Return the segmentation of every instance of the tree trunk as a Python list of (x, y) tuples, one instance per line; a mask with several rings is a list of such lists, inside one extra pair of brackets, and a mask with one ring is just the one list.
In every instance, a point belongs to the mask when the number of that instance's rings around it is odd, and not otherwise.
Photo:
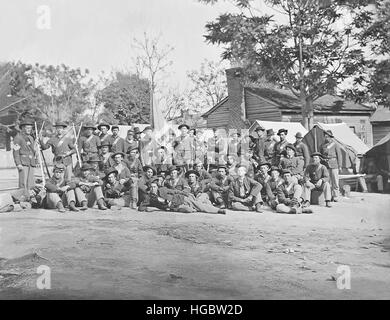
[(154, 97), (154, 84), (152, 79), (150, 87), (150, 123), (153, 128), (154, 128), (154, 111), (153, 113), (154, 103), (153, 99)]
[(301, 95), (302, 111), (302, 124), (307, 130), (311, 130), (313, 128), (314, 122), (314, 111), (313, 100), (303, 95)]

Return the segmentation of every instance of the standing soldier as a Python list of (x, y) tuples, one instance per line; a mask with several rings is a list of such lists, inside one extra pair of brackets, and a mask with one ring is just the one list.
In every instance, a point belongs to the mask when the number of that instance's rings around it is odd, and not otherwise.
[(33, 120), (27, 119), (20, 123), (21, 132), (16, 135), (13, 142), (13, 151), (14, 161), (16, 166), (18, 170), (19, 180), (19, 187), (27, 190), (31, 189), (34, 185), (34, 169), (36, 165), (36, 153), (34, 147), (35, 142), (32, 134), (33, 124)]
[(332, 199), (335, 203), (338, 201), (339, 191), (339, 169), (341, 172), (342, 162), (342, 157), (340, 148), (334, 140), (334, 136), (331, 130), (324, 131), (324, 137), (325, 141), (320, 147), (320, 152), (323, 156), (326, 162), (330, 177), (330, 181), (332, 192)]
[(108, 141), (112, 146), (113, 140), (112, 142), (112, 137), (109, 133), (108, 135), (108, 130), (110, 130), (110, 125), (104, 122), (100, 122), (97, 127), (100, 132), (99, 137), (101, 142), (106, 141)]
[(265, 161), (265, 129), (263, 126), (259, 125), (255, 130), (258, 136), (258, 138), (255, 138), (254, 157), (256, 161), (261, 163)]
[(295, 144), (294, 142), (294, 146), (296, 149), (296, 156), (304, 161), (304, 168), (305, 168), (309, 165), (310, 161), (310, 157), (309, 150), (307, 146), (303, 141), (302, 143), (303, 136), (301, 132), (297, 132), (295, 136), (296, 140)]
[(88, 162), (91, 157), (99, 155), (98, 154), (98, 148), (100, 147), (101, 143), (100, 138), (93, 134), (93, 133), (95, 129), (96, 129), (94, 125), (90, 124), (86, 124), (83, 126), (85, 133), (85, 135), (81, 137), (78, 141), (78, 145), (81, 157), (83, 162)]
[(276, 137), (273, 135), (275, 134), (273, 129), (270, 129), (266, 130), (266, 137), (264, 145), (264, 155), (266, 162), (273, 163), (274, 159), (274, 147), (277, 141)]
[(54, 155), (54, 159), (53, 163), (54, 165), (62, 163), (65, 167), (65, 171), (64, 176), (65, 180), (69, 181), (71, 179), (73, 172), (72, 154), (76, 153), (76, 148), (71, 138), (66, 136), (65, 128), (67, 127), (67, 124), (63, 122), (57, 122), (54, 126), (56, 130), (56, 135), (51, 137), (45, 144), (41, 138), (40, 142), (42, 149), (45, 150), (51, 147), (51, 149)]
[(139, 141), (135, 140), (135, 135), (133, 130), (129, 129), (127, 132), (127, 135), (125, 140), (124, 141), (124, 145), (125, 153), (129, 153), (129, 151), (135, 148), (137, 148), (139, 153)]
[(190, 127), (186, 124), (182, 124), (177, 128), (181, 131), (181, 135), (175, 140), (174, 145), (173, 145), (176, 153), (175, 160), (175, 164), (179, 167), (183, 169), (183, 171), (187, 171), (189, 169), (189, 165), (193, 163), (194, 143), (194, 139), (188, 133)]
[(277, 166), (279, 165), (280, 160), (282, 152), (283, 152), (288, 144), (288, 142), (286, 139), (286, 138), (288, 131), (287, 129), (279, 129), (277, 134), (280, 138), (280, 141), (275, 144), (274, 149), (274, 159), (273, 163)]
[(117, 125), (113, 125), (111, 128), (112, 134), (111, 141), (112, 139), (111, 152), (113, 153), (117, 152), (126, 153), (127, 151), (127, 149), (125, 149), (125, 140), (119, 136), (119, 128)]

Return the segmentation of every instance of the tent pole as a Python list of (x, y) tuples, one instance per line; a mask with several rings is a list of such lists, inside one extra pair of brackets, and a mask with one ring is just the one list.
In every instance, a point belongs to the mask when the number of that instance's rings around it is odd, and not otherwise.
[(317, 126), (314, 126), (314, 138), (315, 148), (315, 152), (317, 152)]

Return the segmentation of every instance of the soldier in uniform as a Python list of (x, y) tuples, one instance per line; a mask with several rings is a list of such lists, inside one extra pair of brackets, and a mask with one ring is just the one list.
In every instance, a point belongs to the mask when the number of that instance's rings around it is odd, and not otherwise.
[(153, 167), (149, 166), (144, 166), (143, 169), (144, 173), (141, 177), (138, 182), (138, 203), (142, 203), (145, 199), (149, 190), (150, 183), (155, 176), (156, 175), (156, 171)]
[(227, 174), (227, 166), (219, 166), (217, 174), (212, 180), (210, 184), (210, 190), (211, 200), (218, 205), (221, 209), (225, 209), (228, 205), (228, 198), (230, 187), (234, 180), (234, 178)]
[(124, 142), (125, 153), (129, 153), (129, 150), (134, 148), (138, 149), (138, 153), (139, 151), (139, 141), (135, 140), (134, 137), (134, 131), (130, 129), (127, 131), (127, 135), (126, 138)]
[(114, 161), (111, 156), (112, 156), (112, 152), (111, 154), (110, 149), (111, 146), (109, 142), (110, 141), (103, 141), (99, 147), (97, 148), (100, 149), (99, 156), (100, 161), (102, 161), (99, 164), (99, 171), (101, 172), (105, 172), (105, 171), (113, 166), (115, 162)]
[(265, 129), (263, 126), (259, 125), (255, 130), (259, 138), (255, 138), (254, 143), (255, 143), (253, 155), (255, 159), (258, 163), (266, 161), (265, 160), (265, 138), (266, 140), (265, 133)]
[(310, 161), (310, 157), (309, 150), (307, 146), (302, 140), (303, 140), (303, 136), (301, 132), (297, 132), (295, 136), (296, 140), (296, 141), (294, 144), (294, 146), (296, 150), (296, 156), (304, 161), (304, 168), (305, 168), (309, 165)]
[(18, 170), (19, 179), (18, 184), (19, 188), (29, 190), (34, 187), (34, 169), (36, 166), (36, 152), (34, 146), (35, 141), (32, 135), (33, 124), (33, 120), (25, 120), (20, 123), (21, 132), (16, 135), (13, 141), (13, 155), (15, 164)]
[(126, 153), (127, 151), (127, 149), (125, 147), (125, 140), (119, 136), (119, 128), (117, 125), (113, 125), (111, 128), (112, 134), (111, 138), (112, 142), (111, 148), (111, 152), (116, 153), (114, 152), (119, 152)]
[(274, 144), (274, 159), (273, 164), (277, 166), (279, 165), (280, 160), (282, 152), (284, 151), (286, 146), (288, 145), (288, 140), (287, 142), (286, 138), (288, 131), (287, 129), (279, 129), (277, 134), (280, 138), (280, 141)]
[(66, 136), (65, 129), (67, 126), (67, 124), (63, 122), (57, 122), (54, 126), (56, 130), (55, 136), (51, 137), (45, 144), (42, 139), (40, 140), (41, 148), (45, 150), (51, 147), (51, 149), (54, 155), (54, 164), (59, 163), (63, 163), (65, 167), (65, 180), (70, 180), (73, 175), (73, 171), (72, 154), (76, 153), (76, 147), (73, 142), (71, 138)]
[(269, 174), (271, 168), (271, 164), (269, 162), (259, 163), (259, 170), (254, 179), (261, 184), (262, 187), (261, 192), (262, 201), (263, 203), (267, 203), (269, 198), (268, 181), (272, 180), (271, 179), (271, 177)]
[(189, 193), (189, 189), (188, 184), (185, 178), (184, 178), (179, 175), (181, 171), (179, 167), (175, 166), (171, 166), (168, 171), (169, 177), (168, 176), (163, 185), (169, 189), (177, 190), (179, 191), (183, 191), (187, 193)]
[(276, 137), (274, 135), (274, 131), (273, 129), (270, 129), (266, 130), (266, 138), (264, 144), (264, 155), (266, 162), (273, 163), (274, 159), (274, 147), (277, 141)]
[(296, 182), (300, 182), (303, 177), (304, 167), (304, 160), (295, 156), (296, 149), (295, 149), (294, 145), (290, 144), (289, 144), (285, 146), (286, 156), (281, 159), (279, 167), (283, 170), (283, 169), (287, 169), (291, 171), (292, 177)]
[(154, 162), (157, 157), (157, 150), (158, 146), (153, 136), (153, 129), (151, 126), (147, 126), (143, 131), (144, 135), (140, 141), (139, 140), (140, 156), (141, 161), (144, 166), (146, 165), (150, 166), (154, 165)]
[(108, 141), (112, 147), (113, 144), (113, 141), (112, 136), (108, 132), (110, 129), (110, 125), (104, 122), (100, 122), (97, 127), (100, 132), (99, 137), (99, 138), (101, 142)]
[(326, 207), (331, 207), (330, 203), (331, 197), (331, 190), (329, 182), (329, 174), (327, 169), (321, 162), (322, 155), (318, 152), (314, 152), (311, 156), (313, 159), (313, 163), (309, 165), (306, 169), (304, 173), (304, 180), (303, 197), (305, 201), (306, 206), (310, 205), (311, 193), (312, 189), (321, 190), (324, 194), (326, 203)]
[(330, 177), (330, 181), (332, 193), (332, 200), (336, 202), (338, 201), (339, 191), (339, 171), (341, 171), (342, 165), (342, 156), (340, 148), (334, 139), (333, 140), (334, 136), (331, 130), (324, 131), (324, 137), (325, 141), (320, 147), (320, 152), (324, 158), (326, 162)]
[(132, 176), (132, 178), (137, 178), (137, 179), (141, 177), (143, 173), (143, 168), (141, 162), (137, 156), (138, 152), (138, 147), (134, 147), (129, 149), (127, 153), (129, 154), (129, 155), (125, 161), (126, 164), (129, 169)]
[(118, 208), (125, 207), (126, 205), (125, 197), (124, 192), (124, 185), (119, 182), (117, 178), (118, 172), (115, 168), (110, 168), (105, 171), (105, 176), (104, 180), (103, 187), (104, 200), (108, 208), (112, 209), (117, 207)]
[(96, 129), (95, 126), (89, 123), (90, 124), (86, 124), (83, 126), (84, 132), (84, 136), (80, 137), (78, 141), (79, 152), (81, 156), (83, 162), (88, 162), (91, 157), (99, 155), (98, 154), (98, 148), (101, 144), (100, 138), (93, 134), (94, 130)]
[(240, 165), (237, 171), (238, 175), (231, 184), (230, 186), (228, 199), (232, 209), (240, 211), (250, 211), (255, 210), (258, 212), (262, 212), (261, 207), (261, 185), (256, 181), (246, 176), (247, 170), (246, 166)]
[(189, 127), (187, 124), (182, 124), (177, 128), (181, 131), (181, 135), (175, 140), (173, 145), (175, 152), (175, 156), (174, 160), (176, 165), (181, 168), (185, 171), (189, 169), (190, 165), (194, 164), (193, 163), (194, 151), (194, 138), (190, 137), (188, 133)]
[(203, 163), (200, 159), (196, 159), (194, 165), (194, 170), (196, 170), (199, 174), (198, 181), (201, 182), (207, 183), (206, 184), (210, 182), (212, 178), (211, 174), (207, 172), (204, 168)]

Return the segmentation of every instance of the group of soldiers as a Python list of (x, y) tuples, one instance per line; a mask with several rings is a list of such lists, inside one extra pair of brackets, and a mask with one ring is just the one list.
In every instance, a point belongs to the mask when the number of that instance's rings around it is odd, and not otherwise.
[[(339, 193), (338, 174), (341, 164), (341, 154), (330, 130), (325, 133), (325, 142), (319, 147), (319, 151), (309, 155), (308, 147), (302, 142), (303, 135), (297, 132), (295, 144), (291, 144), (286, 140), (287, 130), (282, 128), (275, 134), (272, 129), (267, 130), (260, 126), (251, 134), (242, 135), (237, 130), (228, 135), (215, 129), (213, 137), (204, 142), (200, 140), (195, 129), (183, 124), (178, 127), (181, 135), (171, 134), (164, 140), (149, 126), (142, 130), (133, 126), (122, 139), (119, 135), (119, 127), (102, 122), (96, 126), (90, 123), (84, 124), (81, 129), (81, 137), (68, 137), (69, 127), (65, 122), (54, 123), (55, 133), (46, 141), (34, 128), (33, 120), (26, 119), (19, 124), (20, 131), (13, 141), (13, 153), (19, 176), (19, 189), (24, 191), (24, 200), (33, 202), (36, 207), (57, 208), (59, 212), (86, 210), (96, 205), (100, 210), (117, 209), (128, 207), (142, 211), (158, 210), (184, 212), (202, 212), (218, 214), (226, 214), (226, 209), (261, 212), (267, 206), (280, 213), (312, 213), (310, 206), (311, 193), (314, 189), (323, 192), (327, 207), (331, 207), (331, 201), (337, 201)], [(43, 166), (42, 159), (37, 162), (37, 153), (49, 148), (54, 154), (52, 175), (39, 186), (34, 180), (34, 167)], [(78, 161), (74, 166), (72, 158), (75, 153)]]

